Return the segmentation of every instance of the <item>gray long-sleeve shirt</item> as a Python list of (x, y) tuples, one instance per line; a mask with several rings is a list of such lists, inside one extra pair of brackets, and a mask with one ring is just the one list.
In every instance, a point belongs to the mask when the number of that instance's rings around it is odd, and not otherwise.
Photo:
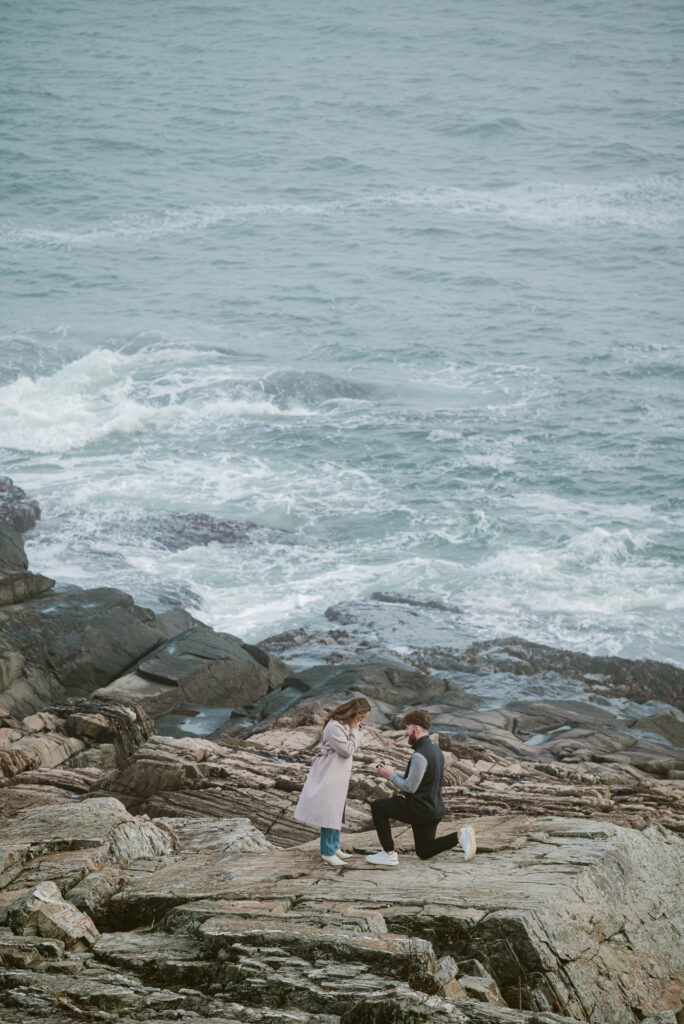
[(415, 793), (425, 774), (428, 764), (427, 760), (421, 753), (415, 752), (411, 758), (408, 771), (405, 777), (397, 772), (393, 772), (389, 777), (388, 781), (392, 783), (396, 788), (405, 793)]

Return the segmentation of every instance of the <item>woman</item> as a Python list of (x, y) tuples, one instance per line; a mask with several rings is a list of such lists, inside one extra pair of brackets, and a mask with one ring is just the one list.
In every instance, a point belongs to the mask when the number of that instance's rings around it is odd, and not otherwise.
[(344, 859), (350, 855), (340, 850), (340, 835), (351, 772), (353, 753), (361, 743), (361, 724), (371, 710), (369, 703), (364, 697), (351, 699), (335, 708), (327, 718), (323, 730), (320, 749), (315, 756), (294, 813), (295, 820), (320, 827), (320, 852), (323, 859), (332, 866), (344, 866)]

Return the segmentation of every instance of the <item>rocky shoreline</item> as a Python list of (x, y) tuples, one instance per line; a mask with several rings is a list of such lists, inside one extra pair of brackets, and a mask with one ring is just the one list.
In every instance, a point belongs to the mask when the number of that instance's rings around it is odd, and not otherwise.
[[(39, 506), (5, 477), (0, 488), (0, 1019), (4, 1023), (84, 1021), (297, 1022), (408, 1024), (412, 1022), (684, 1022), (684, 670), (658, 662), (594, 657), (509, 638), (460, 649), (423, 649), (404, 655), (352, 639), (339, 608), (332, 610), (327, 634), (288, 633), (254, 645), (211, 629), (180, 608), (157, 615), (117, 589), (64, 587), (29, 569), (19, 530), (29, 530), (40, 516)], [(446, 761), (446, 827), (469, 823), (478, 830), (478, 855), (466, 865), (455, 852), (424, 863), (411, 854), (410, 830), (398, 830), (399, 869), (372, 869), (361, 855), (377, 848), (368, 806), (387, 790), (372, 766), (380, 759), (398, 766), (408, 757), (399, 719), (408, 706), (428, 706)], [(320, 733), (323, 708), (354, 694), (365, 694), (374, 706), (362, 751), (355, 763), (346, 816), (347, 847), (358, 854), (339, 870), (321, 863), (314, 831), (293, 821), (292, 812)], [(377, 594), (377, 605), (416, 607), (411, 595)]]

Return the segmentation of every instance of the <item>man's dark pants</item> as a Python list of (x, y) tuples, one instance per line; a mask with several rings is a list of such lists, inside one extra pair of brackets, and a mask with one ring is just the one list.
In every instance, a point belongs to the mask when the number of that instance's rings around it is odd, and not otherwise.
[(416, 854), (421, 859), (429, 859), (439, 853), (454, 848), (458, 843), (458, 832), (436, 838), (436, 830), (442, 818), (427, 820), (414, 810), (406, 797), (395, 796), (372, 801), (371, 811), (382, 849), (389, 853), (395, 849), (389, 819), (412, 825)]

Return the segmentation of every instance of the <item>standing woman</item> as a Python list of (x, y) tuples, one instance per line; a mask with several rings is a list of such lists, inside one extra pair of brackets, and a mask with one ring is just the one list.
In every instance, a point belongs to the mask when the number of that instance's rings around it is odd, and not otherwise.
[(320, 748), (314, 757), (294, 814), (296, 820), (320, 828), (320, 850), (322, 858), (331, 865), (342, 866), (345, 858), (351, 855), (340, 851), (340, 835), (351, 772), (353, 753), (361, 744), (361, 724), (371, 710), (369, 703), (364, 697), (351, 699), (335, 708), (325, 721)]

